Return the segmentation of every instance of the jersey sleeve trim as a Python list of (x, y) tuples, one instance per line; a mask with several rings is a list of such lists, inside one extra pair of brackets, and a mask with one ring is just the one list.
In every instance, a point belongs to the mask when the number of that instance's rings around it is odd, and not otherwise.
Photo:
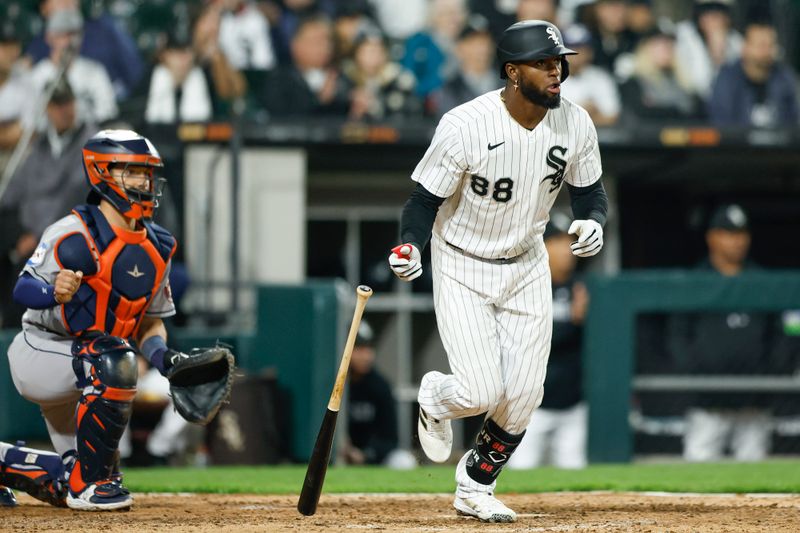
[(155, 318), (167, 318), (175, 315), (177, 312), (175, 308), (167, 310), (158, 312), (153, 312), (147, 311), (144, 316)]

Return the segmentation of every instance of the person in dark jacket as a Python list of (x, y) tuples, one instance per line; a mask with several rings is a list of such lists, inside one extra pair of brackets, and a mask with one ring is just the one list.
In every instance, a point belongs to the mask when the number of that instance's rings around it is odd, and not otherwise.
[[(34, 251), (45, 229), (63, 214), (85, 199), (85, 176), (81, 162), (82, 158), (81, 148), (90, 137), (96, 133), (96, 126), (91, 123), (84, 123), (77, 114), (77, 99), (68, 81), (63, 79), (49, 86), (53, 91), (46, 108), (47, 124), (45, 129), (31, 144), (30, 151), (12, 177), (8, 187), (0, 202), (0, 212), (3, 216), (2, 258), (0, 262), (0, 287), (5, 295), (10, 295), (17, 280), (17, 274)], [(3, 326), (8, 327), (18, 324), (25, 309), (9, 298), (1, 298), (0, 311)]]
[(496, 65), (494, 64), (495, 54), (495, 45), (490, 33), (488, 23), (484, 18), (472, 17), (459, 36), (455, 46), (455, 52), (460, 64), (460, 69), (444, 83), (442, 88), (432, 93), (430, 101), (435, 108), (435, 115), (440, 116), (456, 106), (473, 99), (493, 89), (500, 88), (501, 82), (498, 78)]
[(717, 126), (731, 126), (769, 128), (774, 127), (796, 127), (800, 119), (797, 96), (797, 86), (792, 70), (777, 60), (778, 48), (776, 31), (773, 26), (763, 23), (752, 23), (747, 26), (740, 60), (722, 67), (714, 83), (708, 107), (711, 121)]
[[(777, 330), (772, 315), (736, 310), (729, 312), (710, 312), (672, 315), (667, 324), (667, 343), (678, 373), (697, 375), (764, 374), (772, 370), (772, 341)], [(757, 461), (766, 458), (770, 446), (771, 418), (763, 395), (746, 392), (705, 392), (697, 395), (687, 413), (683, 455), (689, 461), (720, 461), (729, 447), (736, 460)], [(732, 204), (718, 207), (712, 215), (706, 235), (708, 255), (695, 270), (717, 273), (724, 276), (736, 276), (759, 268), (748, 258), (751, 240), (748, 216), (739, 205)]]
[(361, 321), (355, 345), (351, 358), (348, 394), (348, 443), (339, 451), (346, 464), (383, 464), (398, 445), (397, 418), (395, 403), (390, 384), (374, 367), (375, 355), (374, 334), (370, 326), (366, 321)]
[(292, 64), (279, 67), (270, 72), (264, 82), (261, 98), (264, 107), (272, 116), (346, 116), (350, 106), (349, 86), (333, 63), (334, 55), (333, 31), (330, 20), (323, 15), (316, 15), (302, 20), (291, 41)]
[(553, 329), (552, 344), (544, 387), (544, 398), (541, 405), (534, 413), (523, 440), (508, 463), (511, 469), (532, 468), (548, 464), (561, 468), (578, 469), (587, 466), (586, 449), (588, 408), (583, 400), (581, 351), (582, 343), (582, 328), (588, 303), (588, 293), (584, 285), (575, 277), (576, 259), (569, 246), (575, 239), (567, 233), (571, 219), (561, 212), (554, 212), (545, 229), (544, 238), (549, 258), (553, 292)]

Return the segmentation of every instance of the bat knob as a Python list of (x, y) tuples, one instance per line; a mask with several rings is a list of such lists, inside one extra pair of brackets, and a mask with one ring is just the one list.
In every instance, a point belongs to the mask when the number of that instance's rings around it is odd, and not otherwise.
[(373, 291), (372, 290), (369, 286), (363, 285), (359, 285), (357, 288), (357, 294), (360, 296), (367, 297), (371, 296)]

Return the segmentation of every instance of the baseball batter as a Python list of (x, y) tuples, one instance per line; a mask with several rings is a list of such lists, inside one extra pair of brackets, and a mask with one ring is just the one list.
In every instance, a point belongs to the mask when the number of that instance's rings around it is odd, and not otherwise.
[(506, 88), (489, 92), (452, 110), (442, 117), (429, 147), (411, 176), (417, 184), (404, 208), (401, 223), (401, 243), (389, 256), (390, 267), (401, 280), (411, 281), (422, 274), (420, 252), (431, 240), (434, 300), (439, 332), (453, 373), (428, 372), (421, 381), (418, 398), (420, 407), (418, 429), (421, 446), (431, 460), (442, 463), (450, 457), (452, 442), (451, 419), (486, 413), (485, 423), (474, 444), (457, 464), (454, 506), (458, 513), (493, 522), (513, 522), (517, 515), (493, 496), (497, 476), (522, 438), (533, 411), (541, 402), (552, 329), (551, 286), (548, 259), (542, 236), (553, 202), (565, 181), (569, 190), (574, 218), (568, 232), (577, 236), (571, 251), (579, 257), (593, 256), (601, 250), (608, 200), (600, 181), (601, 163), (595, 128), (585, 110), (560, 96), (560, 85), (568, 75), (567, 55), (576, 53), (563, 45), (560, 31), (549, 22), (530, 20), (511, 25), (500, 38), (497, 54)]
[(12, 378), (21, 395), (40, 406), (56, 453), (49, 453), (0, 442), (0, 484), (25, 491), (51, 504), (82, 510), (128, 509), (132, 503), (131, 493), (123, 487), (117, 463), (118, 444), (129, 418), (137, 381), (136, 349), (164, 374), (170, 375), (187, 360), (196, 361), (196, 357), (167, 349), (163, 318), (175, 314), (167, 277), (177, 242), (168, 232), (151, 221), (164, 180), (157, 176), (163, 161), (148, 139), (128, 130), (102, 130), (83, 147), (84, 168), (91, 189), (87, 204), (77, 206), (70, 214), (48, 227), (20, 276), (14, 290), (14, 299), (27, 307), (21, 330), (7, 352)]

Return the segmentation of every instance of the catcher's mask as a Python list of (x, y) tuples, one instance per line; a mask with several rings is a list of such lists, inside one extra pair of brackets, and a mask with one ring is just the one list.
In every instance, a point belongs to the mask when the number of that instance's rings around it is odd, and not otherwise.
[(84, 170), (91, 189), (87, 201), (91, 204), (99, 204), (101, 199), (108, 200), (123, 216), (133, 219), (151, 219), (158, 204), (166, 181), (161, 175), (163, 163), (159, 153), (148, 139), (131, 130), (103, 130), (87, 141), (83, 148)]

